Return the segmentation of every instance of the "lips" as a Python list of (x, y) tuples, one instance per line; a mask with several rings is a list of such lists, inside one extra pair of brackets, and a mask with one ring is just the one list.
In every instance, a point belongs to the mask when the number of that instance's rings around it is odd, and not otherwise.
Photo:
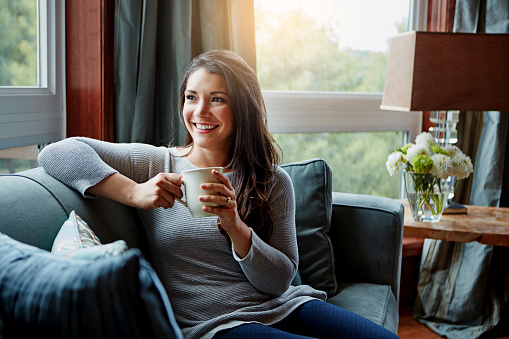
[(219, 125), (205, 124), (197, 123), (193, 123), (195, 127), (199, 130), (205, 131), (212, 130), (218, 127), (219, 127)]

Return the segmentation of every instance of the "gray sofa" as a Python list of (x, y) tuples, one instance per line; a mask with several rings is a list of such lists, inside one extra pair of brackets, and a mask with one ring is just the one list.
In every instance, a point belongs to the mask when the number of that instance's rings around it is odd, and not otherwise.
[[(328, 301), (359, 314), (396, 333), (398, 329), (398, 304), (400, 281), (403, 222), (404, 211), (401, 202), (386, 198), (364, 195), (332, 192), (330, 167), (322, 160), (316, 159), (282, 166), (290, 175), (294, 184), (296, 199), (296, 220), (300, 258), (299, 271), (293, 284), (305, 283), (328, 293)], [(17, 246), (25, 251), (7, 264), (0, 263), (0, 333), (9, 333), (9, 328), (33, 328), (35, 333), (43, 333), (46, 325), (39, 317), (36, 325), (31, 324), (26, 309), (23, 317), (16, 314), (17, 298), (6, 296), (9, 286), (9, 279), (13, 265), (17, 265), (34, 251), (45, 260), (42, 266), (47, 267), (53, 264), (49, 251), (61, 226), (73, 210), (85, 220), (104, 244), (123, 239), (132, 250), (137, 266), (150, 270), (150, 258), (142, 225), (135, 209), (104, 199), (86, 199), (76, 192), (46, 174), (42, 167), (14, 174), (0, 176), (0, 232), (5, 237), (0, 239), (0, 256), (3, 239), (11, 239), (9, 253)], [(166, 320), (166, 312), (171, 315), (171, 307), (162, 292), (157, 278), (150, 274), (150, 291), (158, 291), (156, 303), (163, 313), (163, 326), (155, 324), (149, 326), (159, 326), (159, 337), (179, 337), (178, 333), (165, 336), (165, 331), (176, 323)], [(66, 327), (73, 328), (78, 320), (68, 316)], [(58, 262), (60, 272), (66, 272), (70, 269), (67, 263)], [(89, 274), (100, 262), (81, 268)], [(59, 278), (46, 277), (43, 286), (51, 284), (63, 285), (47, 280)], [(108, 337), (115, 337), (116, 329), (109, 329)], [(121, 303), (123, 296), (119, 297), (108, 304)], [(69, 308), (74, 311), (80, 307), (73, 303)], [(40, 312), (43, 298), (34, 312)], [(58, 302), (60, 297), (53, 296), (52, 303)], [(127, 312), (129, 305), (123, 305), (122, 310)], [(67, 336), (74, 332), (68, 329)], [(91, 298), (84, 298), (83, 303)]]

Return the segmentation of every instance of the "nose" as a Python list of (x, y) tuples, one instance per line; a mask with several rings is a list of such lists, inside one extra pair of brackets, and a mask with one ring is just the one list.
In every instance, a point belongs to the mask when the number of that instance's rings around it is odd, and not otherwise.
[(193, 113), (194, 116), (199, 117), (206, 116), (210, 115), (209, 105), (207, 101), (203, 100), (199, 100), (197, 104)]

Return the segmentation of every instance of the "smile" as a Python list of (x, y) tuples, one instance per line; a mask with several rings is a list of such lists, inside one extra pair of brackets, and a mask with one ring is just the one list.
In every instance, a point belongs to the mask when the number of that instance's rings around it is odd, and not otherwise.
[(200, 130), (212, 130), (220, 126), (216, 125), (204, 124), (194, 123), (195, 127)]

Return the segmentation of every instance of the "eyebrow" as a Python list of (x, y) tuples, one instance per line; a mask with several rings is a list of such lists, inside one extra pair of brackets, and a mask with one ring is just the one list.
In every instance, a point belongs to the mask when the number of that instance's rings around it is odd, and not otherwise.
[[(221, 94), (222, 94), (226, 96), (229, 96), (228, 93), (227, 93), (223, 91), (213, 91), (209, 93), (212, 95)], [(186, 92), (189, 92), (194, 94), (198, 94), (197, 91), (192, 90), (188, 89), (186, 89)]]

